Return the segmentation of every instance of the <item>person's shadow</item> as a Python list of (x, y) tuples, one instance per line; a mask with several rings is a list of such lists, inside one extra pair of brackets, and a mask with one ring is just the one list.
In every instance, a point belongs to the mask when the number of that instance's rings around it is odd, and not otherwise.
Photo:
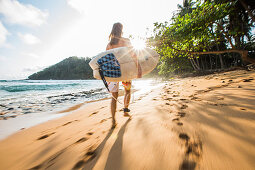
[(110, 151), (108, 156), (106, 164), (104, 169), (107, 170), (120, 170), (121, 166), (121, 162), (122, 158), (121, 159), (122, 154), (123, 140), (123, 138), (127, 124), (131, 121), (130, 120), (129, 118), (124, 125), (121, 128), (118, 133), (117, 138)]
[[(125, 130), (126, 127), (130, 120), (131, 119), (127, 120), (125, 124), (123, 125), (118, 133), (118, 137), (112, 147), (109, 153), (105, 168), (106, 169), (114, 170), (115, 169), (119, 169), (121, 164), (121, 155), (122, 149), (123, 137)], [(95, 166), (97, 162), (100, 157), (102, 151), (104, 147), (104, 146), (111, 135), (114, 129), (111, 129), (108, 133), (104, 140), (102, 142), (97, 148), (95, 151), (96, 155), (91, 157), (83, 167), (83, 170), (93, 169)]]

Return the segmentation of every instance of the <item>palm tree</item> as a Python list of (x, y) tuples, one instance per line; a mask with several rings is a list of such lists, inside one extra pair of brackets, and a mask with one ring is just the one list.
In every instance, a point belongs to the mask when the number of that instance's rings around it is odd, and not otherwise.
[(194, 8), (192, 6), (196, 3), (191, 1), (193, 0), (183, 0), (183, 5), (178, 4), (177, 6), (179, 10), (178, 15), (183, 16), (188, 13), (191, 13)]

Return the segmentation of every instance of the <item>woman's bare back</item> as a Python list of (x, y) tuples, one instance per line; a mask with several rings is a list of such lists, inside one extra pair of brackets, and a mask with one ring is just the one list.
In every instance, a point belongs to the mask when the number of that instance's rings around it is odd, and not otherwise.
[(120, 38), (118, 44), (110, 45), (112, 44), (108, 43), (106, 50), (109, 50), (114, 48), (123, 47), (127, 47), (131, 46), (131, 43), (129, 39), (127, 38)]

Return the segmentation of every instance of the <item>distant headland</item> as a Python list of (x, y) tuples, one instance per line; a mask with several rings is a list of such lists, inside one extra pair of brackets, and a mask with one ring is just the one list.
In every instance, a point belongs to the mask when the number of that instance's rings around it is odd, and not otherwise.
[(93, 79), (93, 72), (88, 63), (89, 63), (91, 59), (87, 57), (85, 58), (79, 58), (75, 56), (74, 56), (67, 58), (56, 64), (46, 68), (43, 70), (33, 74), (28, 77), (29, 80), (51, 80), (49, 79), (56, 80), (68, 80), (87, 79)]

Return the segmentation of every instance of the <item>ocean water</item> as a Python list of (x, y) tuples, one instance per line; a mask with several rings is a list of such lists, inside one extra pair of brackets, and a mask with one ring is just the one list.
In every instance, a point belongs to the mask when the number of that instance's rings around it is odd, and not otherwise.
[[(25, 114), (30, 114), (42, 112), (47, 112), (60, 110), (83, 102), (96, 100), (108, 97), (110, 96), (101, 80), (0, 80), (0, 120), (6, 120), (4, 119), (14, 118), (17, 116)], [(153, 80), (136, 80), (132, 82), (133, 87), (141, 93), (155, 86), (152, 84)], [(146, 85), (146, 89), (142, 88)]]
[(99, 99), (107, 97), (109, 95), (106, 91), (102, 82), (98, 80), (0, 80), (0, 118), (4, 119), (9, 118), (15, 117), (21, 114), (26, 114), (51, 111), (63, 108), (68, 106), (87, 101)]

